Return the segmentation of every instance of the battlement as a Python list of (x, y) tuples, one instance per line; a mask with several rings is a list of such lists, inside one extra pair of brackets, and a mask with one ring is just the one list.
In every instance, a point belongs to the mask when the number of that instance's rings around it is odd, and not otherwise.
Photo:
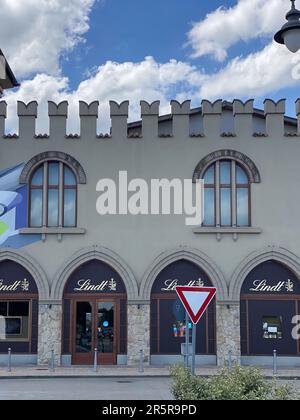
[(48, 101), (49, 134), (36, 133), (36, 121), (38, 117), (38, 103), (34, 101), (27, 103), (17, 101), (17, 113), (19, 121), (19, 127), (18, 134), (6, 134), (5, 125), (7, 114), (7, 105), (6, 101), (0, 101), (0, 138), (9, 140), (30, 139), (37, 141), (44, 141), (52, 138), (74, 140), (93, 138), (100, 140), (121, 139), (125, 138), (139, 140), (145, 137), (171, 139), (175, 137), (206, 138), (222, 138), (251, 137), (256, 138), (277, 136), (300, 137), (300, 98), (295, 102), (296, 118), (285, 117), (285, 98), (276, 102), (270, 99), (264, 100), (264, 110), (254, 109), (254, 100), (251, 99), (245, 102), (237, 99), (231, 103), (220, 100), (213, 102), (204, 99), (200, 108), (191, 109), (191, 101), (187, 100), (182, 103), (175, 100), (170, 101), (171, 114), (160, 116), (160, 101), (149, 103), (143, 100), (140, 102), (141, 120), (133, 123), (128, 123), (129, 111), (129, 101), (118, 103), (114, 101), (109, 101), (111, 125), (110, 132), (106, 134), (97, 133), (97, 122), (99, 115), (99, 102), (95, 101), (89, 104), (83, 101), (79, 101), (80, 133), (67, 134), (68, 102), (64, 101), (57, 104), (52, 101)]

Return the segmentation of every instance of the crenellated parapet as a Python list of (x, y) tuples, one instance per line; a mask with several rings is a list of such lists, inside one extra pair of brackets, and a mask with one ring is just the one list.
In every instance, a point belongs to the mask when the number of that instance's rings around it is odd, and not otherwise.
[(277, 135), (284, 136), (284, 126), (285, 104), (285, 99), (282, 99), (277, 102), (270, 99), (265, 99), (264, 104), (264, 113), (266, 120), (266, 134), (269, 136)]
[(297, 120), (285, 116), (285, 99), (275, 102), (269, 98), (264, 101), (264, 110), (254, 110), (254, 100), (250, 99), (244, 102), (236, 99), (231, 103), (220, 100), (213, 102), (203, 99), (201, 108), (191, 109), (191, 101), (187, 100), (182, 103), (174, 99), (170, 103), (171, 113), (160, 117), (160, 101), (149, 102), (142, 100), (140, 105), (141, 120), (133, 123), (128, 123), (129, 111), (129, 100), (121, 103), (114, 101), (109, 102), (110, 109), (111, 127), (108, 134), (97, 134), (97, 122), (101, 115), (99, 117), (99, 101), (94, 101), (90, 103), (79, 101), (80, 133), (67, 134), (68, 109), (69, 105), (67, 101), (58, 102), (48, 101), (49, 134), (36, 133), (36, 124), (39, 106), (35, 100), (28, 103), (17, 101), (17, 113), (19, 121), (19, 127), (18, 134), (6, 134), (5, 128), (7, 123), (7, 105), (6, 101), (0, 101), (0, 138), (34, 141), (52, 140), (57, 145), (65, 141), (75, 141), (109, 140), (143, 139), (147, 141), (165, 139), (169, 141), (179, 141), (183, 138), (201, 138), (205, 137), (205, 141), (213, 140), (237, 142), (239, 138), (242, 141), (255, 141), (259, 138), (286, 137), (300, 137), (300, 98), (296, 102), (296, 110)]
[(94, 138), (97, 134), (97, 124), (99, 104), (99, 101), (94, 101), (89, 104), (83, 101), (79, 101), (79, 106), (80, 128), (80, 136), (83, 138), (90, 138), (90, 137)]
[(179, 136), (182, 131), (183, 136), (187, 134), (185, 133), (189, 133), (190, 121), (189, 122), (190, 117), (191, 107), (191, 101), (187, 100), (182, 103), (180, 103), (176, 100), (172, 100), (171, 103), (172, 125), (172, 132), (173, 136), (178, 133)]
[(5, 101), (1, 101), (0, 104), (0, 137), (3, 137), (5, 133), (5, 120), (7, 116), (7, 104)]
[(17, 112), (19, 117), (32, 117), (37, 118), (38, 103), (36, 101), (32, 101), (27, 104), (21, 101), (18, 101), (17, 104)]
[(141, 112), (142, 124), (142, 133), (146, 133), (145, 132), (149, 133), (149, 135), (154, 137), (155, 138), (159, 137), (158, 136), (158, 121), (159, 113), (160, 101), (155, 101), (151, 103), (148, 103), (147, 101), (141, 100), (143, 101), (140, 101)]
[(121, 137), (126, 135), (127, 137), (127, 123), (129, 112), (129, 101), (124, 101), (120, 104), (115, 101), (111, 101), (109, 102), (110, 106), (111, 128), (111, 133), (112, 137)]
[(79, 101), (79, 113), (80, 117), (96, 117), (97, 119), (98, 115), (99, 101), (93, 101), (93, 102), (89, 104), (83, 101)]
[(27, 104), (21, 101), (17, 101), (17, 112), (19, 119), (19, 133), (26, 133), (28, 137), (32, 138), (35, 136), (36, 128), (36, 119), (38, 115), (38, 104), (36, 101), (32, 101)]
[(203, 128), (205, 136), (208, 136), (208, 133), (215, 138), (220, 136), (221, 132), (221, 125), (222, 105), (223, 103), (221, 99), (214, 101), (213, 103), (207, 100), (203, 100), (202, 103)]
[(59, 139), (66, 137), (66, 129), (68, 113), (68, 101), (63, 101), (57, 104), (52, 101), (48, 101), (49, 128), (50, 137), (54, 137)]
[(176, 100), (172, 100), (171, 103), (171, 112), (173, 116), (184, 115), (184, 116), (189, 115), (190, 115), (191, 107), (191, 101), (189, 100), (187, 100), (182, 103), (181, 103)]
[(235, 134), (238, 136), (243, 136), (246, 138), (253, 135), (253, 126), (254, 100), (250, 99), (245, 102), (240, 101), (242, 100), (235, 99), (233, 102), (234, 129)]
[(155, 101), (151, 103), (149, 103), (146, 101), (142, 100), (141, 102), (140, 100), (141, 112), (141, 117), (148, 116), (154, 116), (158, 117), (159, 113), (160, 101)]

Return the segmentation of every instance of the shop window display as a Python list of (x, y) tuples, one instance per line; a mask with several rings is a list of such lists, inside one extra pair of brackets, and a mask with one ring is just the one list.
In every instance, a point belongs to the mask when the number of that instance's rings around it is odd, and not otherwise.
[(29, 340), (29, 302), (11, 301), (2, 301), (0, 304), (0, 341), (8, 341)]
[(283, 338), (282, 325), (282, 317), (280, 316), (266, 316), (264, 317), (263, 318), (263, 338), (266, 339), (281, 339)]

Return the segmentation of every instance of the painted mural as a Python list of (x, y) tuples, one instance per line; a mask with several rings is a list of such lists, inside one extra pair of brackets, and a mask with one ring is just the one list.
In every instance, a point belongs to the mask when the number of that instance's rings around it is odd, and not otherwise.
[(0, 248), (20, 248), (37, 241), (41, 240), (41, 235), (25, 235), (20, 234), (20, 229), (27, 226), (28, 191), (28, 186), (19, 184), (19, 178), (24, 166), (23, 163), (16, 166), (0, 171)]

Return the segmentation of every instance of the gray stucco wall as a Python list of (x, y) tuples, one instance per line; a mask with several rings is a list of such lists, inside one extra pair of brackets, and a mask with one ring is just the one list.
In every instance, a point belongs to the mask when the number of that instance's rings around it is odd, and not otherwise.
[[(97, 106), (81, 108), (81, 138), (66, 137), (67, 105), (55, 109), (51, 104), (50, 121), (50, 136), (46, 138), (35, 138), (36, 106), (20, 108), (20, 126), (18, 138), (0, 138), (0, 170), (30, 160), (33, 156), (46, 151), (63, 151), (78, 160), (86, 173), (87, 183), (78, 185), (78, 227), (86, 229), (84, 234), (63, 234), (61, 239), (55, 234), (46, 234), (44, 241), (36, 242), (18, 251), (29, 261), (37, 261), (50, 287), (43, 285), (44, 291), (42, 299), (46, 301), (58, 301), (62, 297), (52, 289), (53, 284), (68, 262), (83, 255), (92, 247), (99, 247), (108, 249), (125, 262), (130, 272), (129, 278), (133, 283), (130, 299), (143, 301), (148, 298), (139, 293), (141, 282), (157, 257), (164, 252), (180, 248), (198, 250), (206, 255), (209, 262), (220, 274), (224, 282), (219, 301), (236, 301), (239, 296), (239, 285), (243, 280), (239, 277), (243, 274), (242, 261), (251, 265), (251, 254), (254, 261), (259, 260), (259, 255), (270, 255), (290, 261), (295, 271), (300, 274), (300, 237), (297, 233), (299, 228), (300, 196), (298, 192), (300, 183), (300, 171), (299, 167), (300, 145), (299, 137), (286, 136), (285, 131), (297, 131), (297, 121), (284, 123), (284, 104), (267, 101), (265, 105), (266, 121), (254, 116), (252, 122), (252, 110), (243, 105), (238, 113), (236, 104), (232, 111), (225, 110), (217, 103), (203, 108), (204, 116), (200, 113), (190, 118), (186, 106), (178, 109), (173, 103), (173, 120), (172, 137), (158, 137), (157, 112), (144, 112), (142, 138), (127, 138), (127, 123), (128, 103), (119, 107), (111, 106), (112, 136), (104, 139), (96, 137)], [(190, 179), (198, 162), (207, 155), (221, 149), (229, 149), (242, 152), (254, 161), (261, 175), (261, 183), (252, 184), (251, 191), (252, 226), (262, 229), (260, 234), (239, 233), (234, 239), (232, 234), (222, 234), (220, 241), (215, 233), (195, 234), (192, 227), (185, 226), (184, 216), (100, 216), (96, 210), (96, 184), (102, 177), (117, 180), (119, 170), (128, 170), (129, 180), (133, 178), (143, 178), (148, 181), (152, 178), (171, 178)], [(5, 104), (0, 103), (0, 135), (4, 132)], [(160, 128), (161, 133), (171, 132), (171, 121)], [(254, 137), (253, 133), (263, 131), (265, 125), (267, 137)], [(233, 131), (234, 137), (221, 137), (222, 131)], [(190, 132), (203, 131), (203, 137), (190, 137)]]
[[(72, 256), (80, 250), (95, 245), (109, 248), (118, 254), (131, 267), (138, 284), (154, 259), (161, 253), (179, 246), (186, 246), (204, 251), (224, 274), (228, 287), (233, 272), (243, 259), (253, 251), (270, 246), (280, 246), (297, 255), (300, 243), (300, 239), (294, 233), (294, 227), (297, 226), (300, 203), (295, 193), (300, 180), (300, 172), (298, 168), (298, 156), (300, 149), (300, 143), (296, 137), (287, 137), (276, 128), (284, 120), (281, 113), (270, 115), (275, 118), (273, 128), (271, 123), (269, 136), (264, 138), (254, 137), (247, 133), (230, 138), (215, 136), (220, 115), (209, 115), (214, 120), (212, 133), (205, 131), (205, 137), (190, 138), (183, 124), (177, 125), (173, 137), (165, 138), (153, 137), (152, 130), (148, 128), (141, 139), (129, 139), (122, 129), (123, 119), (126, 123), (126, 117), (113, 115), (113, 137), (105, 140), (96, 138), (92, 117), (86, 116), (81, 117), (85, 123), (85, 136), (77, 139), (66, 138), (64, 129), (67, 118), (63, 115), (49, 117), (53, 120), (49, 139), (34, 139), (31, 129), (35, 121), (35, 116), (21, 116), (21, 131), (18, 139), (2, 139), (1, 144), (0, 165), (3, 169), (31, 159), (34, 155), (46, 151), (64, 151), (79, 161), (86, 173), (87, 183), (78, 187), (78, 226), (86, 229), (85, 235), (64, 235), (60, 243), (56, 235), (46, 235), (46, 242), (37, 242), (22, 249), (23, 252), (37, 260), (45, 272), (50, 285), (58, 272)], [(128, 170), (129, 180), (137, 177), (149, 180), (153, 178), (191, 178), (197, 163), (208, 154), (220, 149), (231, 149), (242, 152), (252, 159), (260, 171), (262, 183), (252, 185), (252, 226), (262, 228), (262, 233), (255, 235), (240, 234), (237, 241), (232, 241), (232, 235), (223, 235), (222, 240), (217, 242), (215, 234), (195, 235), (192, 228), (185, 226), (184, 216), (99, 216), (96, 210), (96, 202), (98, 195), (96, 185), (100, 178), (111, 178), (117, 180), (119, 170)], [(184, 120), (187, 116), (175, 116)]]

